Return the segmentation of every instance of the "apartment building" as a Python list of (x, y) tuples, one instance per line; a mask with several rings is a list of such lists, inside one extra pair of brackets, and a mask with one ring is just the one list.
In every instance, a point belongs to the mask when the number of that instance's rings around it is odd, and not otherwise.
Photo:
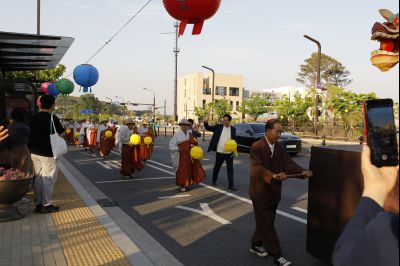
[[(206, 73), (198, 72), (182, 76), (178, 78), (178, 97), (177, 101), (178, 109), (178, 119), (187, 118), (197, 118), (194, 113), (195, 107), (202, 107), (211, 102), (213, 98), (212, 94), (213, 78), (213, 73)], [(239, 111), (240, 106), (242, 106), (244, 90), (243, 85), (243, 76), (239, 75), (234, 75), (215, 73), (215, 83), (214, 100), (216, 101), (224, 99), (228, 100), (232, 107), (232, 117), (241, 119), (242, 115)]]

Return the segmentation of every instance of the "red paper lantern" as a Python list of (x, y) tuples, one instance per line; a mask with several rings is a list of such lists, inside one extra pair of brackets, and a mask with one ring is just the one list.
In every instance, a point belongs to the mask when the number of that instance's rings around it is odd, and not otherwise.
[(168, 13), (174, 18), (182, 22), (180, 24), (179, 34), (180, 36), (184, 34), (187, 24), (194, 24), (192, 35), (197, 35), (201, 34), (202, 28), (205, 20), (210, 18), (215, 15), (219, 8), (222, 0), (163, 0), (164, 5)]

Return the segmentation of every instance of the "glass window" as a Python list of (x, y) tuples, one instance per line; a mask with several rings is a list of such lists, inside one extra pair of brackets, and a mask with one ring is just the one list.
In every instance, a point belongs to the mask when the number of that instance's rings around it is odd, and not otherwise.
[(264, 133), (265, 131), (265, 123), (260, 123), (258, 124), (251, 124), (251, 127), (255, 133)]
[(232, 96), (239, 96), (239, 88), (234, 87), (230, 87), (229, 90), (229, 95)]
[(238, 101), (236, 101), (236, 111), (239, 111), (240, 107), (240, 102)]
[(211, 88), (204, 88), (203, 91), (203, 95), (211, 95)]
[(233, 101), (230, 101), (230, 104), (233, 108)]
[(217, 86), (216, 89), (216, 95), (226, 96), (227, 94), (227, 87)]
[(207, 107), (206, 106), (206, 102), (207, 104), (206, 100), (203, 100), (203, 108)]

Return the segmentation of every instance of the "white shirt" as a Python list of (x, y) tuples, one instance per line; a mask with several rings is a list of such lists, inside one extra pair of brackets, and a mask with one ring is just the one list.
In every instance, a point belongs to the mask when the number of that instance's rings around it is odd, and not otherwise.
[(271, 144), (268, 140), (268, 139), (265, 135), (265, 138), (268, 144), (271, 151), (271, 159), (273, 157), (274, 149), (275, 144)]
[(133, 130), (131, 130), (125, 125), (124, 125), (120, 127), (119, 132), (118, 138), (119, 140), (120, 145), (123, 144), (129, 144), (131, 135), (133, 134)]
[(147, 126), (146, 128), (142, 126), (143, 127), (139, 127), (138, 130), (138, 132), (140, 136), (143, 136), (147, 134), (149, 130), (149, 129)]
[(217, 146), (217, 151), (218, 153), (222, 153), (229, 154), (229, 152), (225, 152), (225, 143), (229, 140), (231, 139), (231, 127), (226, 127), (224, 126)]
[(101, 124), (99, 128), (98, 127), (97, 136), (97, 142), (100, 142), (101, 140), (101, 135), (102, 131), (104, 131), (108, 129), (108, 127), (102, 124)]

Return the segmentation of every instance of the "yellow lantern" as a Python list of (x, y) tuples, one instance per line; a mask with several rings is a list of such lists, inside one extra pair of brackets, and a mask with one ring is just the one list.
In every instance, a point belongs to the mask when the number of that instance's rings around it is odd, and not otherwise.
[(71, 132), (71, 129), (66, 129), (66, 133), (68, 136)]
[(144, 143), (145, 145), (149, 145), (153, 144), (153, 140), (150, 136), (146, 136), (144, 139)]
[(237, 147), (237, 142), (235, 140), (232, 139), (228, 140), (225, 144), (225, 151), (230, 153), (234, 153), (235, 156), (238, 156)]
[(105, 137), (107, 138), (111, 138), (113, 134), (112, 131), (108, 130), (105, 132)]
[(75, 138), (78, 138), (80, 134), (78, 133), (80, 132), (75, 132), (74, 135)]
[(204, 153), (201, 147), (197, 146), (195, 146), (191, 148), (190, 152), (191, 158), (196, 160), (200, 160), (204, 158)]
[(133, 145), (140, 145), (141, 142), (141, 138), (139, 134), (133, 134), (130, 138), (130, 144)]

